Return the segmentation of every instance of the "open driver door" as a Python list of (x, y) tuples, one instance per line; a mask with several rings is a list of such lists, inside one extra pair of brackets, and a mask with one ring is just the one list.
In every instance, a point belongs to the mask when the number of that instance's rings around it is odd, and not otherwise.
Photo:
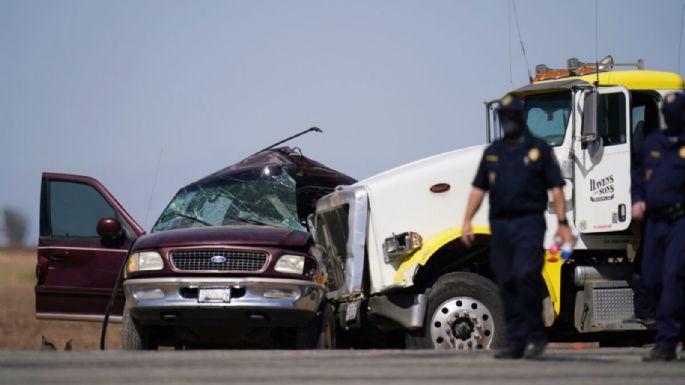
[[(35, 297), (36, 301), (36, 318), (43, 319), (79, 320), (102, 321), (118, 273), (127, 256), (130, 246), (144, 231), (109, 192), (97, 180), (83, 176), (49, 173), (44, 173), (42, 177), (40, 211), (40, 233), (37, 254)], [(119, 291), (112, 312), (112, 320), (120, 320), (124, 302), (123, 291)]]

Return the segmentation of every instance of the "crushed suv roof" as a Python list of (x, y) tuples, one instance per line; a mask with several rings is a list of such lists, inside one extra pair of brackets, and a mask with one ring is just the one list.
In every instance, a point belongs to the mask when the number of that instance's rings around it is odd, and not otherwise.
[(316, 201), (321, 197), (333, 191), (336, 186), (352, 184), (357, 180), (304, 156), (301, 151), (288, 147), (281, 147), (257, 153), (181, 188), (164, 211), (153, 228), (153, 232), (180, 228), (248, 224), (258, 224), (292, 228), (301, 231), (305, 231), (304, 222), (308, 215), (314, 212)]

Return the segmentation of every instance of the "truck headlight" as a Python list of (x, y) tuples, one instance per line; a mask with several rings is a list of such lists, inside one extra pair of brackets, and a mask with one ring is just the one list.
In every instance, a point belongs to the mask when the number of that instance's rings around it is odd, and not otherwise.
[(416, 232), (409, 231), (401, 234), (393, 234), (393, 236), (386, 238), (384, 242), (384, 258), (386, 263), (392, 262), (398, 259), (404, 259), (417, 250), (423, 245), (423, 238)]
[(299, 274), (303, 274), (305, 262), (305, 257), (298, 255), (291, 255), (287, 254), (280, 257), (277, 262), (274, 269), (279, 272), (284, 273)]
[(154, 251), (143, 251), (141, 252), (136, 252), (130, 255), (127, 265), (127, 273), (132, 273), (140, 271), (160, 270), (164, 267), (163, 261), (161, 256), (158, 252)]

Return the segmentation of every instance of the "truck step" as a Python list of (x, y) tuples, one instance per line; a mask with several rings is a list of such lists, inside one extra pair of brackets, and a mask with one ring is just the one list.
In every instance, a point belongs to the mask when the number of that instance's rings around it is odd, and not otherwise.
[(634, 317), (634, 292), (627, 280), (610, 280), (608, 281), (586, 281), (582, 291), (576, 293), (575, 312), (575, 327), (580, 333), (607, 331), (634, 330), (648, 330), (644, 324), (636, 322), (623, 322)]

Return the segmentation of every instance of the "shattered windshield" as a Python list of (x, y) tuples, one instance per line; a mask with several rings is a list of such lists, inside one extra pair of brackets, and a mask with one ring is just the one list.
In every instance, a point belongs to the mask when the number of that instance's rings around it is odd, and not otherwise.
[(265, 225), (290, 228), (301, 231), (307, 231), (298, 220), (296, 200), (296, 182), (289, 174), (278, 167), (266, 167), (233, 174), (207, 184), (195, 184), (180, 190), (161, 215), (153, 227), (152, 232), (181, 228), (246, 224)]

